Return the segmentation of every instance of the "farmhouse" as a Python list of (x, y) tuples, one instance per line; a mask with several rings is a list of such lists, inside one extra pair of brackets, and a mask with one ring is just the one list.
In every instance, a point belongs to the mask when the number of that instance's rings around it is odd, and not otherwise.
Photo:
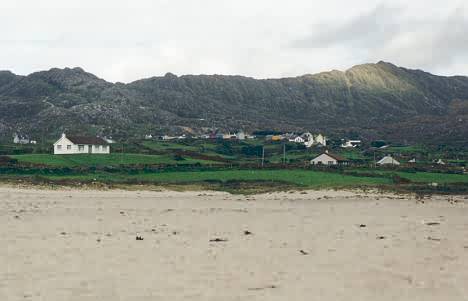
[(32, 140), (29, 139), (29, 137), (20, 135), (19, 134), (15, 134), (13, 139), (13, 143), (16, 144), (36, 144), (36, 141)]
[(304, 143), (305, 141), (302, 137), (298, 136), (296, 137), (292, 137), (288, 140), (291, 142), (298, 143)]
[(323, 134), (313, 135), (309, 133), (304, 133), (304, 134), (300, 136), (303, 138), (305, 142), (304, 143), (307, 148), (309, 148), (315, 145), (320, 146), (325, 146), (327, 145), (326, 140), (327, 140), (326, 136), (322, 135)]
[(96, 137), (72, 136), (66, 136), (66, 134), (62, 134), (61, 138), (56, 142), (54, 144), (54, 154), (110, 154), (110, 147), (107, 142), (103, 139)]
[(379, 165), (400, 165), (400, 163), (392, 157), (390, 156), (385, 156), (385, 157), (381, 159), (381, 160), (376, 163)]
[(339, 156), (332, 154), (327, 151), (323, 153), (310, 161), (311, 166), (312, 165), (346, 165), (350, 162), (349, 161)]
[(318, 135), (314, 137), (315, 143), (319, 145), (325, 146), (327, 145), (326, 141), (326, 137), (324, 135), (320, 134), (318, 134)]
[(241, 130), (242, 131), (237, 132), (236, 137), (238, 140), (245, 140), (246, 138), (246, 137), (245, 133)]
[(348, 140), (344, 142), (341, 146), (343, 148), (354, 148), (358, 147), (361, 143), (361, 140)]

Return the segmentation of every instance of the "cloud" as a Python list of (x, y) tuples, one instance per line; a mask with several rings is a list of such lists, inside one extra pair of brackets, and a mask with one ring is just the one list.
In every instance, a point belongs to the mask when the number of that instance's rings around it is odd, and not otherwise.
[(237, 74), (261, 78), (294, 76), (334, 69), (345, 69), (356, 64), (385, 60), (404, 66), (423, 69), (442, 74), (468, 73), (467, 45), (468, 27), (468, 6), (464, 0), (381, 0), (377, 5), (375, 0), (340, 1), (294, 0), (282, 1), (260, 0), (137, 0), (86, 0), (74, 1), (52, 0), (0, 1), (0, 69), (7, 69), (19, 74), (25, 74), (54, 67), (81, 67), (107, 80), (128, 82), (140, 78), (161, 75), (170, 72), (177, 74)]
[(342, 24), (318, 24), (314, 26), (314, 34), (308, 37), (293, 42), (293, 47), (304, 48), (324, 48), (343, 45), (362, 48), (367, 47), (377, 47), (383, 43), (391, 39), (401, 31), (397, 16), (402, 12), (402, 8), (391, 7), (384, 5), (380, 5), (371, 11), (358, 16)]
[[(340, 49), (348, 58), (353, 53), (361, 56), (364, 61), (374, 62), (380, 60), (390, 61), (400, 65), (442, 73), (461, 72), (466, 75), (468, 58), (468, 20), (467, 5), (461, 5), (452, 9), (448, 15), (425, 18), (420, 17), (416, 14), (408, 14), (404, 7), (398, 6), (379, 5), (370, 11), (357, 16), (339, 25), (317, 24), (311, 29), (312, 33), (291, 43), (291, 48), (310, 50), (322, 49), (324, 51), (330, 51), (330, 49)], [(456, 69), (461, 64), (464, 69)]]

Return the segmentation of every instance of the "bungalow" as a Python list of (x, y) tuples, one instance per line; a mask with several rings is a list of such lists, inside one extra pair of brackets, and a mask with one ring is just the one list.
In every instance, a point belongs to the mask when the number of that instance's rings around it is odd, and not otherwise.
[(103, 139), (96, 137), (72, 136), (66, 136), (66, 134), (62, 134), (61, 138), (56, 142), (54, 144), (54, 154), (110, 154), (110, 147), (107, 142)]
[(339, 156), (332, 154), (327, 151), (320, 155), (310, 161), (311, 166), (312, 165), (346, 165), (350, 162), (348, 160)]
[(103, 141), (104, 139), (108, 144), (112, 144), (116, 143), (115, 140), (114, 141), (112, 137), (103, 137)]
[(361, 140), (348, 140), (344, 142), (341, 146), (343, 148), (354, 148), (358, 147), (361, 143)]
[(230, 133), (224, 133), (220, 138), (220, 139), (227, 140), (234, 139), (236, 138), (234, 134), (234, 136)]
[(291, 142), (298, 143), (304, 143), (305, 141), (302, 137), (298, 136), (296, 137), (292, 137), (288, 140)]
[(391, 156), (386, 156), (381, 159), (381, 160), (377, 162), (377, 165), (394, 165), (396, 166), (401, 164)]
[(326, 141), (327, 139), (325, 135), (319, 134), (315, 136), (309, 133), (306, 133), (300, 136), (306, 141), (304, 143), (307, 148), (309, 148), (315, 145), (320, 146), (326, 146)]
[(314, 139), (313, 133), (312, 135), (310, 132), (307, 132), (302, 134), (299, 136), (305, 140), (303, 141), (309, 141)]
[(319, 145), (325, 146), (327, 145), (326, 141), (326, 137), (324, 135), (320, 134), (318, 134), (318, 135), (314, 137), (315, 143)]
[(31, 139), (30, 141), (29, 137), (20, 135), (19, 134), (15, 134), (13, 138), (13, 143), (16, 144), (27, 144), (31, 143)]
[(171, 140), (175, 140), (176, 138), (177, 137), (166, 135), (164, 135), (159, 138), (162, 140), (166, 140), (164, 141)]
[(237, 132), (236, 137), (238, 140), (245, 140), (246, 138), (246, 137), (245, 133), (241, 130), (242, 131)]

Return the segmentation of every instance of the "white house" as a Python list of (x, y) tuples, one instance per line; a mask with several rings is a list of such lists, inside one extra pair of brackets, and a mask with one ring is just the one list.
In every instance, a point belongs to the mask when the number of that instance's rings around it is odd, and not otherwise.
[(164, 135), (159, 139), (164, 140), (172, 140), (176, 139), (176, 137), (165, 135)]
[(305, 141), (302, 137), (298, 136), (297, 137), (293, 137), (290, 139), (289, 140), (290, 142), (299, 143), (304, 143)]
[(242, 130), (240, 131), (236, 134), (237, 139), (240, 140), (244, 140), (246, 139), (246, 135), (245, 134)]
[(400, 163), (392, 157), (390, 156), (386, 156), (381, 159), (381, 160), (376, 163), (379, 165), (400, 165)]
[(16, 134), (15, 134), (13, 138), (13, 143), (16, 144), (29, 144), (31, 142), (29, 138), (28, 137)]
[(309, 133), (306, 133), (300, 136), (304, 139), (304, 145), (308, 148), (309, 148), (315, 145), (325, 146), (327, 145), (325, 136), (321, 134), (316, 135), (316, 136)]
[(326, 152), (321, 154), (315, 158), (310, 161), (310, 164), (313, 165), (346, 165), (350, 162), (349, 161), (343, 158), (336, 155), (332, 154), (327, 151)]
[(348, 140), (342, 144), (341, 147), (344, 148), (355, 148), (361, 144), (361, 140)]
[(326, 144), (326, 137), (324, 135), (320, 134), (318, 134), (318, 135), (314, 137), (314, 142), (317, 144), (319, 144), (323, 146), (326, 146), (327, 142)]
[(103, 141), (104, 140), (109, 144), (114, 144), (115, 142), (112, 137), (103, 137)]
[(110, 154), (110, 147), (108, 143), (103, 139), (96, 137), (71, 136), (67, 136), (63, 133), (60, 139), (54, 143), (54, 154)]
[(313, 133), (312, 135), (310, 132), (306, 132), (304, 133), (300, 136), (300, 137), (304, 139), (304, 141), (309, 141), (314, 139)]

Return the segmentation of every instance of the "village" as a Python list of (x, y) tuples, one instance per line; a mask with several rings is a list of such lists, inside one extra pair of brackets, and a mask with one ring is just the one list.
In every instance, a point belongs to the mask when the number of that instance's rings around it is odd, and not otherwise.
[[(125, 150), (137, 153), (147, 153), (147, 148), (154, 148), (161, 149), (165, 154), (176, 153), (180, 161), (184, 156), (210, 156), (216, 163), (240, 165), (260, 162), (261, 167), (277, 164), (295, 166), (306, 164), (313, 166), (339, 166), (343, 167), (368, 166), (374, 167), (381, 166), (389, 166), (393, 167), (404, 166), (449, 166), (458, 167), (465, 173), (466, 164), (457, 154), (457, 158), (429, 156), (425, 158), (418, 152), (412, 153), (407, 151), (411, 146), (397, 146), (381, 141), (377, 143), (353, 139), (330, 139), (322, 133), (295, 133), (257, 132), (253, 134), (249, 134), (241, 130), (231, 133), (224, 133), (214, 130), (209, 133), (201, 135), (156, 135), (148, 134), (141, 138), (130, 139), (126, 142), (119, 142), (108, 136), (103, 137), (68, 135), (63, 133), (60, 138), (52, 143), (48, 142), (45, 148), (55, 155), (81, 155), (85, 154), (102, 155), (108, 155), (112, 152), (121, 153)], [(28, 135), (14, 134), (12, 144), (37, 146), (39, 141), (31, 139)], [(208, 145), (211, 151), (198, 150), (196, 145)], [(219, 145), (232, 149), (224, 154)], [(191, 150), (192, 154), (187, 153), (187, 149)]]

